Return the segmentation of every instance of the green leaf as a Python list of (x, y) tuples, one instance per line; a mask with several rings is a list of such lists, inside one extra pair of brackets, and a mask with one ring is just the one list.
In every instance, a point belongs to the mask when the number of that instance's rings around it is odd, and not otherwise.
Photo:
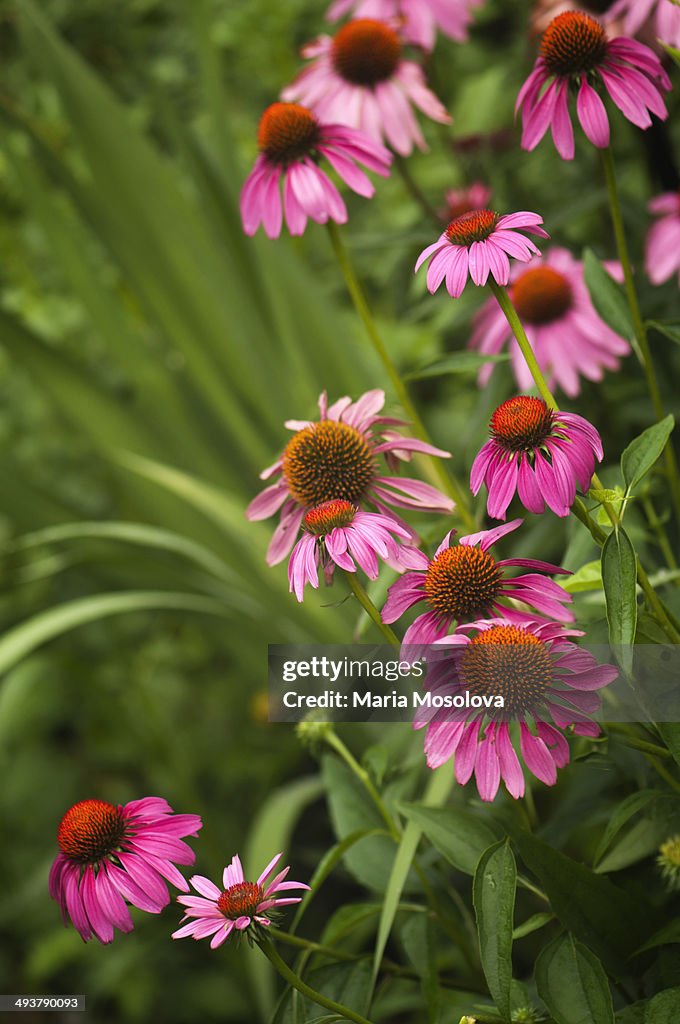
[(514, 910), (517, 876), (515, 860), (507, 838), (489, 847), (481, 857), (474, 876), (473, 885), (473, 900), (476, 918), (482, 966), (490, 993), (503, 1017), (509, 1019), (511, 1008), (510, 996), (512, 977), (512, 943)]
[(557, 1024), (614, 1024), (612, 1000), (607, 978), (601, 963), (590, 950), (574, 939), (573, 935), (567, 934), (558, 937), (541, 952), (536, 964), (535, 975), (538, 992)]
[(641, 790), (632, 794), (621, 802), (609, 818), (604, 832), (595, 852), (593, 860), (595, 865), (599, 863), (615, 838), (628, 821), (632, 817), (645, 807), (659, 795), (660, 791), (656, 790)]
[(428, 1021), (433, 1022), (438, 1020), (441, 1002), (441, 992), (436, 964), (437, 950), (432, 919), (428, 914), (409, 915), (400, 930), (400, 937), (406, 953), (421, 981), (422, 990), (427, 1005)]
[(665, 418), (646, 429), (627, 446), (621, 457), (621, 470), (627, 490), (627, 494), (631, 494), (636, 486), (646, 475), (663, 452), (675, 425), (674, 417), (669, 414)]
[(677, 1024), (680, 1007), (680, 987), (674, 987), (658, 993), (649, 1001), (645, 1013), (644, 1020), (645, 1024)]
[(375, 829), (359, 830), (350, 834), (326, 851), (319, 862), (309, 882), (310, 890), (304, 894), (289, 928), (291, 934), (295, 931), (298, 923), (310, 903), (317, 894), (323, 884), (346, 853), (357, 843), (364, 839), (380, 835), (386, 835), (385, 829)]
[(33, 616), (6, 632), (0, 639), (0, 674), (5, 672), (27, 655), (48, 641), (82, 625), (113, 615), (152, 610), (170, 610), (189, 611), (225, 617), (226, 608), (221, 602), (196, 594), (167, 591), (122, 591), (118, 592), (93, 595), (67, 602)]
[[(327, 964), (311, 972), (305, 979), (312, 988), (334, 1001), (362, 1014), (366, 1012), (370, 993), (370, 965), (366, 960), (355, 963), (343, 963)], [(277, 1014), (277, 1021), (281, 1024), (306, 1024), (319, 1016), (319, 1005), (303, 997), (297, 991), (291, 991), (281, 1014)], [(263, 958), (257, 948), (254, 952)], [(301, 1013), (295, 1014), (298, 1006)]]
[(495, 842), (496, 836), (484, 822), (467, 811), (456, 807), (440, 808), (433, 808), (414, 803), (399, 803), (399, 810), (411, 821), (417, 825), (435, 847), (454, 867), (468, 875), (474, 875), (479, 859), (487, 848)]
[(491, 355), (485, 355), (474, 352), (463, 351), (454, 353), (428, 366), (412, 371), (405, 375), (405, 380), (415, 380), (453, 374), (475, 374), (487, 364), (504, 362), (509, 359), (509, 354)]
[(607, 619), (609, 628), (609, 641), (614, 647), (623, 669), (628, 673), (632, 672), (633, 653), (632, 646), (635, 640), (637, 616), (637, 605), (636, 588), (637, 566), (635, 550), (623, 527), (617, 526), (607, 538), (602, 549), (602, 576), (606, 602)]
[(520, 832), (515, 837), (522, 859), (538, 880), (560, 922), (600, 958), (607, 968), (615, 973), (624, 972), (627, 959), (635, 950), (655, 929), (656, 916), (650, 904), (614, 885), (610, 881), (528, 833)]
[(620, 490), (612, 489), (603, 489), (591, 488), (588, 493), (588, 496), (593, 500), (600, 503), (606, 502), (611, 504), (616, 503), (621, 501), (623, 494)]
[(658, 731), (677, 764), (680, 766), (680, 723), (672, 722), (660, 722), (655, 724)]
[(665, 945), (680, 943), (680, 920), (677, 919), (672, 921), (656, 932), (635, 952), (639, 953)]
[[(391, 930), (404, 886), (421, 838), (423, 830), (415, 820), (409, 820), (402, 837), (393, 862), (385, 894), (374, 954), (372, 979), (375, 986), (384, 952)], [(451, 789), (452, 777), (450, 770), (445, 765), (433, 772), (425, 792), (424, 804), (429, 807), (436, 807), (445, 801)]]
[(560, 584), (564, 590), (570, 593), (582, 592), (602, 589), (602, 579), (601, 560), (599, 559), (586, 563), (582, 566), (574, 573)]
[[(668, 44), (664, 43), (659, 40), (661, 45), (668, 55), (669, 55), (676, 65), (680, 66), (680, 50)], [(677, 5), (677, 0), (671, 0), (671, 2)]]
[(555, 915), (551, 912), (538, 912), (524, 922), (513, 930), (513, 940), (521, 939), (535, 932), (556, 919)]
[(673, 323), (664, 323), (656, 321), (647, 321), (645, 326), (649, 329), (655, 329), (670, 340), (680, 345), (680, 325)]
[(595, 309), (604, 322), (619, 335), (630, 340), (634, 334), (633, 327), (627, 303), (622, 289), (612, 278), (592, 251), (588, 247), (584, 253), (584, 272), (585, 282)]

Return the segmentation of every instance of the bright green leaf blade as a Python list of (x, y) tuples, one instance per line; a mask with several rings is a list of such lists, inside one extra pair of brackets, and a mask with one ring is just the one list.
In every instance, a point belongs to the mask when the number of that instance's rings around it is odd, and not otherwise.
[[(422, 835), (422, 828), (414, 821), (409, 821), (404, 832), (393, 863), (385, 895), (375, 947), (372, 978), (375, 985), (384, 953), (406, 879)], [(435, 771), (429, 781), (423, 801), (427, 806), (434, 807), (444, 802), (452, 786), (452, 776), (450, 770), (445, 765)]]
[(623, 527), (617, 526), (607, 538), (602, 549), (602, 577), (606, 603), (607, 618), (609, 629), (609, 641), (613, 646), (624, 670), (629, 674), (632, 670), (633, 656), (632, 649), (635, 639), (637, 616), (637, 605), (636, 588), (637, 566), (635, 550)]
[(80, 626), (112, 615), (151, 610), (169, 610), (188, 611), (224, 617), (226, 612), (225, 606), (216, 600), (194, 594), (166, 591), (123, 591), (109, 594), (97, 594), (65, 603), (37, 614), (6, 632), (0, 640), (0, 673), (4, 673), (24, 657), (50, 640)]
[(595, 866), (599, 863), (615, 838), (628, 821), (636, 814), (644, 808), (659, 795), (660, 791), (646, 789), (632, 794), (621, 802), (609, 818), (604, 832), (593, 857)]
[(621, 470), (628, 494), (632, 494), (635, 488), (653, 466), (657, 460), (661, 456), (675, 425), (674, 417), (669, 414), (665, 418), (646, 429), (627, 446), (621, 457)]
[(481, 820), (466, 810), (459, 808), (434, 808), (412, 803), (400, 803), (399, 809), (408, 819), (418, 826), (438, 851), (457, 869), (472, 876), (483, 853), (497, 839), (491, 829)]
[(584, 272), (585, 282), (595, 309), (606, 324), (619, 335), (630, 340), (634, 334), (632, 323), (625, 297), (621, 288), (607, 272), (602, 264), (591, 250), (587, 248), (584, 253)]
[(511, 1007), (513, 921), (517, 879), (515, 859), (509, 844), (509, 840), (505, 839), (486, 850), (479, 861), (473, 880), (473, 901), (476, 918), (482, 967), (492, 997), (502, 1016), (509, 1019)]
[(538, 912), (524, 922), (513, 930), (513, 940), (517, 940), (525, 937), (544, 927), (556, 919), (555, 915), (550, 912)]
[(571, 935), (567, 934), (558, 937), (541, 952), (536, 964), (535, 975), (538, 992), (557, 1024), (613, 1024), (614, 1020), (611, 994), (604, 969), (597, 957)]

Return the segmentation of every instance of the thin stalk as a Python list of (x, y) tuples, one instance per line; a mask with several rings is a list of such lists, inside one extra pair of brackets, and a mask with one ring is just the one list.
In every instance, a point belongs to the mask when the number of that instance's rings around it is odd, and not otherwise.
[[(363, 324), (367, 335), (386, 372), (397, 398), (413, 425), (414, 431), (420, 440), (432, 444), (427, 430), (409, 395), (405, 384), (399, 373), (377, 328), (358, 278), (355, 273), (339, 229), (333, 221), (329, 221), (327, 226), (333, 250), (345, 280), (346, 285), (356, 311)], [(444, 467), (437, 456), (428, 461), (432, 474), (445, 492), (456, 502), (456, 514), (472, 532), (477, 529), (476, 521), (468, 506), (467, 494), (455, 478)]]
[(423, 213), (438, 229), (441, 233), (444, 225), (437, 211), (428, 200), (411, 174), (407, 162), (400, 155), (395, 155), (393, 167), (395, 167), (401, 178), (408, 192), (420, 208)]
[(660, 777), (664, 779), (674, 791), (680, 793), (680, 783), (668, 770), (661, 762), (650, 756), (648, 756), (648, 761)]
[(354, 595), (374, 623), (379, 629), (390, 644), (400, 648), (400, 641), (389, 625), (383, 622), (379, 611), (371, 600), (365, 589), (359, 581), (356, 572), (351, 572), (343, 570), (345, 576)]
[[(609, 147), (601, 151), (609, 201), (610, 211), (618, 254), (623, 270), (625, 291), (631, 316), (634, 333), (639, 349), (647, 385), (657, 421), (663, 419), (666, 414), (654, 367), (646, 329), (642, 316), (633, 276), (632, 267), (625, 231), (612, 152)], [(669, 441), (665, 448), (664, 454), (666, 470), (677, 515), (680, 517), (680, 478), (674, 451)]]
[(366, 1018), (347, 1007), (328, 998), (310, 987), (286, 964), (267, 937), (263, 937), (258, 940), (259, 947), (285, 981), (307, 998), (340, 1017), (358, 1024), (372, 1024)]
[[(506, 317), (541, 396), (551, 410), (559, 411), (559, 406), (544, 378), (516, 310), (506, 290), (490, 278), (490, 287)], [(653, 588), (645, 571), (638, 558), (637, 563), (637, 580), (653, 614), (668, 636), (675, 643), (680, 643), (680, 632), (675, 628)], [(599, 546), (604, 545), (607, 535), (592, 517), (581, 499), (577, 497), (571, 510), (580, 521), (584, 523)], [(620, 518), (612, 505), (606, 501), (601, 503), (614, 527), (619, 524)], [(598, 489), (603, 489), (602, 484), (597, 474), (593, 474), (592, 483)]]
[(357, 761), (341, 739), (333, 731), (329, 731), (325, 736), (326, 743), (339, 754), (364, 787), (378, 810), (395, 842), (399, 842), (401, 833), (368, 773)]
[(669, 569), (674, 570), (679, 567), (662, 522), (659, 518), (652, 502), (650, 498), (646, 497), (642, 499), (642, 504), (645, 514), (650, 526), (654, 532)]

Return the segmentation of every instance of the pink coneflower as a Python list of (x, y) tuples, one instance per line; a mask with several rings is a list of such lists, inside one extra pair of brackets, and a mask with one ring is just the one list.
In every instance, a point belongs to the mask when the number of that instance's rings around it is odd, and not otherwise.
[(259, 155), (242, 189), (240, 200), (242, 222), (246, 234), (253, 235), (261, 224), (269, 238), (278, 238), (284, 215), (291, 235), (302, 235), (309, 218), (322, 225), (330, 219), (338, 223), (346, 223), (347, 210), (336, 186), (317, 164), (322, 156), (352, 190), (365, 197), (373, 196), (375, 189), (368, 177), (356, 164), (361, 163), (381, 176), (388, 175), (392, 156), (389, 151), (364, 133), (340, 124), (322, 124), (311, 111), (297, 104), (277, 102), (269, 106), (262, 116), (258, 132)]
[(658, 285), (668, 280), (677, 272), (680, 287), (680, 192), (660, 194), (649, 202), (648, 208), (652, 213), (660, 216), (659, 220), (653, 224), (647, 235), (645, 250), (645, 266), (647, 274), (653, 284)]
[(334, 21), (353, 11), (355, 17), (399, 22), (404, 40), (430, 52), (434, 47), (437, 29), (458, 42), (464, 42), (468, 37), (468, 27), (472, 20), (472, 9), (480, 5), (484, 0), (334, 0), (327, 14), (328, 19)]
[(484, 482), (488, 490), (487, 511), (492, 518), (504, 520), (509, 505), (516, 491), (527, 511), (541, 514), (547, 505), (557, 516), (566, 517), (575, 499), (577, 483), (583, 493), (587, 492), (595, 467), (595, 460), (601, 461), (603, 457), (601, 438), (593, 426), (580, 415), (550, 409), (541, 398), (518, 395), (506, 401), (495, 410), (490, 423), (491, 438), (483, 446), (473, 462), (471, 473), (471, 491), (476, 496)]
[(212, 936), (210, 944), (212, 949), (219, 947), (235, 929), (239, 935), (248, 931), (256, 933), (258, 928), (271, 925), (271, 916), (268, 912), (277, 907), (299, 903), (302, 897), (280, 897), (276, 894), (296, 889), (309, 890), (309, 885), (294, 881), (284, 881), (290, 870), (287, 866), (266, 883), (282, 856), (280, 852), (269, 863), (256, 882), (246, 881), (240, 859), (237, 854), (223, 871), (222, 890), (206, 877), (196, 875), (189, 880), (199, 896), (180, 896), (176, 900), (187, 908), (180, 928), (171, 935), (174, 939), (192, 936), (196, 940)]
[(539, 226), (544, 220), (537, 214), (525, 211), (502, 216), (488, 209), (469, 211), (451, 221), (438, 240), (422, 251), (415, 266), (416, 273), (425, 261), (431, 257), (427, 273), (427, 288), (433, 294), (445, 279), (447, 292), (455, 299), (461, 295), (469, 275), (477, 286), (486, 284), (490, 274), (499, 285), (507, 285), (510, 273), (509, 256), (526, 263), (539, 251), (534, 243), (516, 229), (522, 229), (543, 238), (549, 237), (546, 231)]
[[(387, 601), (382, 611), (382, 620), (387, 623), (395, 622), (408, 608), (423, 602), (428, 609), (418, 616), (405, 632), (403, 644), (430, 644), (447, 635), (453, 623), (482, 619), (498, 614), (517, 622), (536, 618), (536, 614), (507, 606), (508, 601), (517, 600), (558, 621), (571, 621), (573, 614), (561, 605), (571, 603), (572, 597), (556, 583), (541, 573), (570, 574), (568, 570), (542, 561), (523, 558), (496, 560), (489, 550), (497, 541), (520, 526), (523, 519), (516, 519), (505, 525), (463, 537), (456, 543), (453, 530), (447, 534), (431, 560), (420, 550), (413, 550), (413, 559), (420, 563), (414, 571), (408, 571), (389, 588)], [(509, 579), (504, 571), (510, 567), (522, 567), (533, 571)]]
[[(511, 623), (500, 618), (460, 625), (454, 634), (438, 642), (444, 650), (451, 644), (452, 650), (434, 659), (426, 684), (433, 694), (452, 697), (467, 692), (483, 707), (445, 708), (425, 707), (417, 714), (414, 728), (428, 727), (424, 747), (429, 768), (435, 769), (455, 755), (455, 776), (458, 783), (465, 786), (474, 772), (481, 800), (494, 800), (502, 777), (511, 796), (516, 799), (524, 795), (524, 774), (512, 740), (518, 730), (521, 756), (530, 772), (547, 785), (555, 785), (558, 769), (569, 763), (569, 747), (562, 730), (572, 725), (575, 734), (597, 737), (600, 727), (588, 717), (600, 708), (600, 698), (593, 692), (611, 683), (619, 674), (611, 665), (599, 665), (590, 653), (577, 647), (568, 637), (584, 635), (554, 622)], [(504, 707), (495, 711), (492, 698), (503, 697)], [(490, 708), (484, 708), (483, 697), (490, 701)]]
[[(584, 281), (583, 264), (565, 249), (554, 247), (546, 254), (533, 260), (528, 268), (513, 266), (511, 270), (509, 294), (522, 322), (540, 367), (551, 389), (558, 385), (571, 398), (580, 392), (580, 376), (596, 381), (602, 379), (604, 369), (615, 370), (619, 365), (618, 357), (630, 353), (630, 344), (606, 325), (596, 312)], [(506, 318), (493, 297), (474, 316), (474, 327), (469, 346), (486, 354), (496, 354), (509, 342), (514, 375), (520, 389), (525, 390), (532, 387), (532, 378)], [(488, 364), (479, 373), (479, 385), (485, 386), (494, 368)], [(610, 263), (607, 270), (619, 280), (623, 280), (620, 264)]]
[(395, 472), (400, 460), (408, 460), (412, 451), (447, 458), (450, 454), (415, 438), (404, 437), (392, 428), (403, 421), (378, 415), (384, 404), (385, 394), (381, 389), (367, 392), (356, 402), (345, 396), (329, 407), (325, 391), (319, 398), (319, 421), (287, 421), (286, 426), (295, 432), (277, 461), (260, 475), (263, 480), (279, 477), (252, 501), (247, 511), (247, 517), (252, 520), (266, 519), (280, 510), (280, 519), (267, 553), (267, 564), (276, 565), (291, 551), (306, 512), (328, 501), (344, 500), (360, 507), (367, 503), (404, 526), (388, 506), (439, 512), (453, 512), (454, 502), (432, 486), (411, 478), (384, 474), (379, 467), (379, 457), (383, 457), (389, 470)]
[(410, 155), (414, 144), (425, 150), (425, 143), (412, 109), (412, 104), (435, 121), (448, 124), (451, 119), (440, 101), (427, 87), (423, 72), (419, 65), (403, 58), (401, 38), (390, 25), (374, 19), (357, 19), (347, 23), (332, 37), (323, 35), (303, 49), (303, 55), (313, 60), (291, 85), (282, 91), (282, 98), (303, 103), (315, 112), (322, 121), (341, 123), (360, 129), (379, 142), (385, 140), (400, 156)]
[(467, 213), (487, 208), (491, 198), (491, 189), (483, 183), (476, 181), (469, 186), (461, 188), (448, 190), (445, 194), (446, 207), (441, 218), (448, 223)]
[(670, 90), (671, 83), (658, 58), (647, 46), (626, 37), (609, 39), (599, 21), (582, 12), (568, 11), (555, 17), (542, 36), (539, 56), (517, 99), (516, 110), (523, 114), (522, 149), (534, 150), (550, 126), (554, 143), (561, 157), (570, 161), (574, 156), (574, 135), (568, 107), (569, 94), (578, 88), (576, 107), (580, 123), (588, 139), (599, 149), (609, 146), (610, 129), (605, 105), (592, 83), (601, 81), (615, 104), (630, 122), (645, 130), (651, 125), (651, 112), (663, 120), (668, 116), (661, 90)]
[[(393, 536), (409, 541), (413, 539), (411, 531), (403, 527), (391, 517), (377, 513), (363, 512), (349, 501), (336, 499), (322, 503), (305, 514), (302, 521), (303, 534), (291, 553), (288, 569), (289, 589), (294, 592), (299, 602), (303, 601), (304, 586), (308, 583), (317, 590), (319, 586), (319, 566), (323, 569), (326, 582), (330, 583), (335, 565), (349, 572), (355, 572), (358, 565), (371, 580), (377, 578), (379, 569), (378, 556), (393, 566), (400, 566), (400, 548)], [(409, 565), (413, 562), (418, 552), (409, 547)]]
[(607, 21), (613, 18), (620, 18), (623, 22), (623, 31), (628, 35), (635, 35), (644, 27), (646, 22), (650, 22), (651, 33), (666, 44), (675, 47), (680, 47), (680, 8), (671, 0), (617, 0), (609, 9), (606, 16)]
[(174, 864), (192, 865), (196, 855), (181, 838), (196, 835), (202, 825), (200, 817), (193, 814), (175, 814), (164, 799), (147, 797), (118, 806), (96, 799), (87, 799), (72, 806), (60, 822), (57, 839), (60, 850), (50, 870), (49, 893), (60, 905), (64, 922), (71, 920), (85, 942), (95, 936), (102, 943), (112, 942), (115, 927), (124, 932), (131, 932), (133, 925), (126, 902), (150, 913), (159, 913), (170, 901), (164, 878), (183, 891), (188, 891), (188, 885)]
[[(567, 0), (535, 0), (530, 20), (531, 33), (542, 34), (552, 20), (561, 13), (572, 11), (581, 11), (596, 17), (603, 16), (611, 0), (590, 0), (586, 3), (574, 3)], [(619, 18), (610, 22), (607, 18), (608, 25), (611, 32), (618, 35), (624, 31)]]

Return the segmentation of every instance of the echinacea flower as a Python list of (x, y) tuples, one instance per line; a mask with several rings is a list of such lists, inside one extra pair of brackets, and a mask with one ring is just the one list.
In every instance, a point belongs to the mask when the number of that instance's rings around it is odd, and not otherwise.
[[(568, 0), (535, 0), (530, 19), (530, 28), (532, 33), (541, 34), (556, 16), (565, 12), (574, 11), (581, 11), (597, 18), (603, 16), (611, 0), (591, 0), (585, 3), (575, 3)], [(620, 20), (606, 18), (611, 34), (622, 34), (624, 30)]]
[[(594, 308), (584, 279), (583, 264), (563, 248), (554, 247), (541, 257), (534, 258), (528, 267), (516, 266), (511, 267), (509, 294), (522, 322), (539, 365), (551, 389), (558, 385), (570, 398), (580, 393), (580, 376), (593, 381), (602, 380), (604, 369), (615, 370), (619, 365), (619, 357), (630, 353), (630, 344), (605, 324)], [(514, 375), (520, 390), (526, 390), (532, 387), (532, 377), (503, 312), (492, 296), (476, 314), (473, 321), (474, 327), (469, 346), (485, 354), (496, 354), (509, 342)], [(479, 385), (486, 386), (494, 366), (486, 364), (479, 373)], [(608, 263), (607, 270), (619, 280), (623, 278), (619, 263)]]
[(464, 214), (477, 210), (487, 208), (492, 194), (490, 188), (481, 182), (475, 181), (469, 186), (456, 189), (449, 189), (445, 194), (446, 207), (442, 217), (445, 222), (449, 223)]
[[(277, 461), (260, 475), (263, 480), (279, 477), (256, 497), (248, 507), (247, 516), (250, 520), (263, 520), (280, 511), (280, 518), (267, 553), (267, 564), (276, 565), (291, 551), (306, 512), (325, 502), (343, 500), (359, 507), (368, 504), (398, 523), (405, 526), (389, 507), (452, 513), (455, 503), (432, 486), (415, 479), (394, 475), (400, 460), (408, 460), (413, 452), (448, 458), (450, 454), (418, 439), (403, 436), (392, 428), (403, 421), (379, 415), (385, 401), (385, 392), (376, 389), (365, 393), (354, 403), (347, 395), (328, 407), (326, 392), (319, 396), (319, 421), (288, 420), (285, 426), (295, 432)], [(383, 457), (390, 472), (387, 476), (379, 463)]]
[(356, 19), (347, 23), (332, 37), (323, 35), (303, 49), (303, 55), (312, 61), (289, 87), (282, 91), (281, 98), (305, 104), (323, 121), (345, 124), (360, 129), (379, 142), (386, 141), (399, 155), (408, 156), (415, 145), (425, 150), (425, 142), (413, 112), (412, 105), (434, 120), (448, 125), (451, 119), (441, 102), (427, 87), (422, 68), (414, 62), (404, 59), (400, 36), (391, 25), (375, 19)]
[(240, 208), (245, 234), (254, 235), (261, 223), (269, 238), (278, 238), (284, 216), (291, 235), (302, 235), (309, 219), (324, 225), (329, 219), (339, 223), (347, 222), (346, 206), (336, 186), (318, 164), (322, 157), (354, 192), (370, 198), (376, 189), (358, 163), (383, 176), (388, 176), (392, 156), (389, 151), (364, 133), (340, 124), (323, 123), (308, 109), (297, 104), (277, 102), (269, 106), (261, 117), (258, 133), (259, 155), (241, 191)]
[(678, 283), (680, 287), (680, 192), (672, 192), (659, 195), (650, 201), (648, 207), (651, 213), (658, 215), (660, 219), (653, 224), (647, 235), (645, 249), (645, 269), (650, 280), (654, 285), (658, 285), (670, 279), (674, 274), (678, 272)]
[(159, 913), (170, 901), (165, 879), (186, 893), (189, 886), (174, 864), (192, 865), (196, 855), (181, 838), (196, 835), (202, 826), (200, 817), (193, 814), (175, 814), (165, 800), (157, 797), (145, 797), (120, 806), (97, 799), (86, 799), (71, 807), (60, 822), (57, 839), (60, 850), (50, 870), (49, 893), (60, 905), (64, 922), (71, 920), (85, 942), (95, 936), (102, 943), (112, 942), (115, 928), (129, 933), (133, 926), (127, 903), (151, 913)]
[(334, 0), (326, 16), (333, 22), (353, 10), (355, 17), (399, 22), (404, 40), (430, 52), (434, 47), (437, 29), (459, 43), (468, 39), (468, 28), (472, 18), (471, 10), (484, 0)]
[(622, 19), (624, 32), (628, 35), (635, 35), (650, 20), (651, 33), (666, 44), (675, 47), (680, 47), (680, 8), (671, 0), (617, 0), (609, 9), (606, 16), (607, 21), (613, 18)]
[[(547, 785), (555, 785), (558, 769), (569, 763), (569, 745), (562, 731), (571, 726), (575, 735), (598, 736), (600, 727), (589, 717), (600, 708), (600, 697), (593, 692), (609, 684), (619, 675), (613, 665), (599, 665), (593, 656), (568, 638), (584, 634), (553, 622), (526, 622), (519, 624), (500, 619), (490, 619), (459, 626), (455, 633), (437, 642), (442, 648), (426, 677), (426, 686), (433, 696), (456, 698), (468, 691), (470, 707), (439, 706), (433, 701), (419, 710), (413, 728), (427, 727), (424, 748), (429, 768), (435, 769), (455, 755), (455, 780), (465, 786), (474, 772), (480, 797), (485, 801), (494, 800), (502, 778), (512, 798), (524, 796), (524, 775), (514, 744), (519, 732), (519, 750), (530, 773)], [(502, 698), (502, 709), (497, 709), (497, 699)]]
[(186, 908), (181, 927), (171, 935), (173, 939), (192, 937), (196, 940), (211, 937), (210, 945), (212, 949), (219, 947), (234, 930), (238, 936), (247, 932), (256, 933), (258, 928), (268, 927), (271, 923), (271, 911), (280, 906), (300, 903), (301, 897), (282, 897), (278, 895), (293, 890), (308, 890), (309, 886), (301, 882), (285, 881), (290, 868), (286, 867), (267, 882), (283, 854), (278, 852), (255, 882), (246, 881), (239, 856), (235, 855), (229, 865), (224, 869), (221, 889), (205, 876), (194, 875), (189, 882), (200, 896), (179, 896), (176, 900)]
[(625, 37), (609, 38), (601, 24), (586, 13), (568, 10), (554, 18), (542, 36), (539, 56), (531, 73), (523, 85), (517, 98), (516, 111), (521, 110), (523, 126), (521, 146), (531, 152), (549, 129), (558, 152), (565, 161), (573, 159), (575, 150), (573, 129), (568, 106), (569, 96), (576, 91), (576, 108), (579, 121), (588, 139), (599, 149), (609, 146), (610, 128), (604, 103), (594, 85), (601, 83), (615, 104), (629, 121), (643, 129), (650, 128), (652, 113), (664, 121), (668, 115), (661, 92), (671, 89), (670, 80), (654, 52), (636, 40)]
[(534, 212), (522, 211), (507, 215), (500, 215), (488, 209), (479, 209), (463, 214), (452, 220), (437, 241), (422, 251), (415, 265), (416, 272), (426, 260), (430, 259), (427, 274), (427, 288), (433, 294), (445, 280), (447, 292), (455, 299), (461, 295), (469, 275), (475, 285), (485, 285), (490, 275), (501, 287), (508, 283), (510, 272), (509, 256), (526, 263), (540, 250), (517, 229), (522, 229), (543, 238), (550, 237), (542, 227), (543, 218)]
[[(561, 621), (573, 620), (572, 612), (562, 606), (571, 602), (573, 598), (543, 573), (570, 574), (568, 570), (546, 562), (524, 558), (495, 559), (490, 550), (496, 542), (519, 527), (523, 521), (516, 519), (509, 523), (455, 540), (453, 531), (447, 534), (431, 560), (420, 550), (413, 550), (413, 557), (421, 563), (414, 571), (408, 571), (390, 586), (386, 603), (381, 613), (384, 623), (393, 623), (410, 607), (422, 603), (427, 607), (407, 629), (402, 644), (430, 644), (449, 634), (452, 624), (488, 618), (496, 613), (516, 622), (536, 618), (536, 612)], [(508, 607), (507, 602), (514, 599), (533, 607), (534, 612)], [(532, 571), (515, 577), (508, 577), (505, 570), (511, 567), (521, 567)]]
[(559, 517), (566, 517), (575, 500), (577, 483), (583, 493), (587, 492), (595, 467), (595, 460), (601, 461), (603, 457), (602, 442), (597, 430), (584, 418), (576, 414), (550, 409), (542, 399), (530, 396), (516, 396), (502, 403), (493, 413), (490, 424), (491, 437), (481, 448), (473, 463), (471, 473), (471, 491), (476, 496), (484, 482), (488, 490), (487, 511), (492, 518), (504, 520), (509, 505), (516, 492), (525, 508), (532, 513), (542, 513), (547, 505)]
[[(319, 566), (323, 568), (326, 581), (330, 582), (335, 565), (349, 572), (355, 572), (358, 565), (371, 580), (377, 578), (379, 567), (378, 556), (393, 566), (400, 566), (400, 547), (394, 539), (395, 536), (408, 541), (412, 540), (411, 531), (403, 527), (391, 517), (377, 513), (363, 512), (349, 501), (337, 499), (325, 502), (309, 510), (302, 519), (303, 534), (291, 552), (288, 569), (289, 589), (294, 592), (299, 602), (303, 602), (304, 588), (307, 583), (317, 590), (319, 586)], [(410, 548), (409, 565), (416, 556), (415, 549)]]

